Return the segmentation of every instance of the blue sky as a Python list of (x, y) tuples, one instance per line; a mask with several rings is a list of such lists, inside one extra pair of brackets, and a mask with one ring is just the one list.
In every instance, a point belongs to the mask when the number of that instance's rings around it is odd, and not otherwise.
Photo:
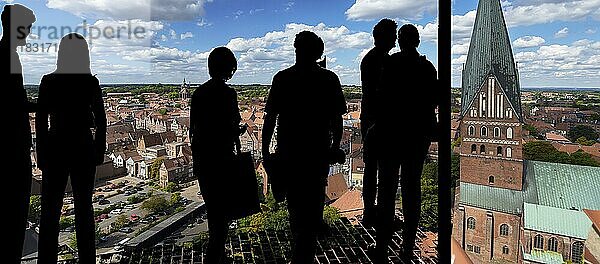
[[(420, 51), (437, 64), (436, 40), (437, 36), (437, 3), (432, 0), (336, 0), (332, 1), (268, 0), (259, 1), (241, 0), (135, 0), (121, 1), (117, 7), (112, 0), (79, 1), (75, 0), (24, 0), (14, 2), (31, 6), (39, 17), (35, 26), (77, 26), (84, 21), (101, 29), (114, 28), (130, 23), (135, 27), (140, 26), (147, 30), (142, 39), (103, 37), (91, 40), (93, 69), (103, 83), (180, 83), (184, 77), (196, 83), (207, 81), (206, 59), (211, 49), (217, 46), (226, 46), (234, 50), (239, 62), (239, 70), (230, 82), (243, 84), (252, 83), (270, 83), (275, 72), (293, 64), (294, 56), (292, 44), (295, 33), (302, 30), (313, 30), (325, 40), (329, 68), (336, 72), (344, 84), (359, 84), (359, 61), (372, 45), (371, 31), (374, 24), (383, 17), (393, 18), (401, 24), (407, 22), (417, 24), (422, 36)], [(519, 63), (522, 87), (600, 87), (600, 0), (502, 0), (516, 61)], [(453, 0), (453, 39), (452, 48), (453, 86), (460, 86), (460, 70), (466, 56), (477, 4), (477, 0)], [(37, 83), (42, 75), (53, 70), (57, 53), (53, 49), (46, 53), (21, 52), (26, 71), (26, 83)], [(47, 30), (31, 38), (32, 43), (59, 42), (49, 38)]]
[[(180, 83), (183, 78), (199, 84), (207, 80), (206, 59), (211, 49), (218, 46), (226, 46), (234, 51), (238, 60), (238, 71), (230, 83), (269, 83), (276, 72), (294, 64), (293, 39), (296, 33), (302, 30), (312, 30), (324, 39), (329, 68), (338, 74), (344, 84), (360, 84), (359, 61), (372, 45), (371, 31), (374, 25), (381, 18), (388, 17), (397, 20), (400, 24), (408, 22), (416, 24), (423, 32), (421, 52), (437, 64), (436, 27), (423, 28), (426, 24), (434, 25), (437, 9), (436, 1), (428, 0), (416, 4), (409, 1), (320, 1), (268, 0), (264, 1), (204, 0), (163, 0), (151, 6), (149, 0), (130, 0), (119, 6), (110, 5), (116, 1), (104, 0), (85, 1), (63, 0), (26, 0), (13, 2), (24, 4), (34, 9), (38, 17), (37, 30), (44, 26), (70, 26), (74, 28), (85, 20), (87, 24), (103, 29), (127, 24), (132, 20), (134, 26), (141, 26), (148, 30), (144, 39), (132, 39), (125, 37), (114, 39), (104, 37), (91, 40), (93, 69), (103, 83)], [(50, 53), (33, 53), (21, 52), (26, 74), (26, 83), (36, 83), (43, 74), (53, 70), (56, 54), (52, 48)], [(33, 29), (32, 43), (59, 42), (55, 39), (50, 39), (48, 30), (40, 32)]]

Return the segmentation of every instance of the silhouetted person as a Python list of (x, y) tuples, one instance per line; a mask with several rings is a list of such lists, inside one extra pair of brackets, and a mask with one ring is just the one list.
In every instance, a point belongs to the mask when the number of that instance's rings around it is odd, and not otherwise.
[[(316, 61), (323, 55), (324, 44), (321, 38), (309, 31), (303, 31), (296, 35), (294, 45), (296, 53), (296, 64), (279, 72), (274, 76), (265, 109), (266, 114), (263, 132), (262, 154), (265, 159), (270, 158), (269, 147), (277, 122), (277, 152), (284, 168), (289, 168), (284, 172), (288, 186), (287, 199), (291, 229), (294, 238), (292, 264), (313, 263), (316, 247), (316, 237), (322, 223), (325, 189), (330, 162), (339, 161), (340, 145), (343, 129), (342, 115), (346, 112), (346, 106), (339, 79), (336, 74), (319, 66)], [(307, 123), (299, 124), (299, 120), (311, 120)]]
[(27, 224), (27, 218), (31, 188), (32, 171), (31, 156), (32, 139), (28, 113), (33, 111), (33, 105), (29, 103), (23, 84), (22, 66), (17, 51), (18, 47), (26, 45), (26, 39), (30, 32), (30, 28), (36, 19), (33, 11), (24, 6), (17, 4), (13, 5), (5, 5), (1, 15), (3, 34), (0, 43), (0, 61), (1, 105), (7, 109), (4, 115), (2, 132), (5, 151), (4, 162), (8, 165), (1, 176), (12, 184), (0, 192), (5, 212), (9, 212), (10, 216), (3, 218), (5, 230), (9, 230), (0, 254), (3, 263), (20, 263), (25, 231)]
[(209, 241), (206, 263), (224, 263), (225, 244), (229, 220), (225, 217), (226, 202), (229, 197), (227, 193), (227, 186), (234, 183), (228, 182), (225, 176), (235, 172), (231, 170), (235, 155), (234, 149), (239, 148), (240, 125), (241, 119), (238, 106), (237, 95), (234, 89), (229, 87), (226, 83), (233, 75), (237, 69), (237, 61), (233, 53), (227, 47), (218, 47), (211, 52), (208, 59), (209, 74), (211, 79), (196, 89), (192, 96), (190, 122), (190, 134), (194, 165), (194, 172), (198, 179), (202, 196), (206, 205), (208, 219)]
[(378, 100), (378, 108), (376, 126), (379, 178), (378, 188), (379, 192), (377, 200), (379, 206), (376, 241), (376, 255), (375, 262), (380, 263), (388, 263), (385, 256), (392, 236), (395, 210), (395, 202), (399, 177), (399, 169), (401, 169), (400, 181), (404, 221), (402, 255), (405, 262), (409, 263), (415, 243), (415, 238), (421, 211), (421, 174), (428, 149), (435, 132), (436, 117), (435, 110), (438, 103), (437, 75), (435, 67), (423, 56), (418, 53), (417, 48), (420, 42), (417, 28), (408, 24), (402, 26), (398, 33), (398, 41), (401, 51), (392, 55), (385, 63), (382, 82), (377, 92)]
[[(106, 142), (106, 118), (99, 80), (91, 74), (89, 49), (84, 37), (74, 32), (62, 38), (59, 47), (56, 71), (43, 76), (40, 84), (36, 120), (38, 165), (42, 171), (41, 221), (40, 225), (38, 263), (56, 263), (58, 246), (59, 224), (64, 193), (67, 182), (70, 176), (74, 201), (75, 217), (79, 263), (95, 263), (95, 225), (93, 216), (92, 197), (97, 165), (102, 164), (104, 158)], [(91, 129), (95, 129), (94, 135)]]
[(361, 132), (363, 144), (363, 160), (365, 165), (364, 169), (362, 194), (364, 203), (363, 224), (367, 226), (373, 226), (375, 221), (376, 211), (375, 202), (377, 190), (377, 160), (375, 156), (371, 151), (371, 144), (374, 139), (374, 133), (369, 134), (369, 129), (374, 125), (376, 117), (376, 94), (377, 88), (380, 84), (383, 70), (384, 61), (388, 59), (390, 50), (395, 47), (397, 26), (395, 21), (388, 19), (383, 19), (373, 28), (373, 35), (375, 47), (366, 54), (361, 63), (362, 100), (361, 107)]

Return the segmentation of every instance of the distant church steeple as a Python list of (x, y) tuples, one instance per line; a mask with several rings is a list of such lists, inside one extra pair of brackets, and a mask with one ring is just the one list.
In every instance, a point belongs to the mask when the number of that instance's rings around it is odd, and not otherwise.
[(186, 81), (186, 79), (184, 76), (183, 82), (180, 89), (180, 99), (182, 100), (186, 100), (189, 98), (189, 94), (190, 84), (189, 85)]

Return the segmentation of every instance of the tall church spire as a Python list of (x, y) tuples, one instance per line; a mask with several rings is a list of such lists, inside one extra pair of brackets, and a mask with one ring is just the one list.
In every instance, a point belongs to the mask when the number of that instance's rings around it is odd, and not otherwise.
[(494, 76), (498, 81), (503, 91), (506, 95), (519, 120), (522, 120), (522, 116), (520, 96), (520, 87), (518, 74), (514, 60), (509, 37), (500, 2), (500, 0), (479, 0), (478, 8), (471, 39), (467, 59), (463, 69), (462, 82), (462, 100), (461, 116), (467, 115), (470, 106), (476, 97), (476, 93), (483, 87), (487, 79), (490, 75)]

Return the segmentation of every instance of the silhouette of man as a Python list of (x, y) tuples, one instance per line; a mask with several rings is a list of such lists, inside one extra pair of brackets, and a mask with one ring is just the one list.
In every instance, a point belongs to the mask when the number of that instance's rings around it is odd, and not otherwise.
[(376, 114), (376, 92), (377, 88), (380, 84), (384, 63), (389, 57), (389, 51), (395, 47), (397, 25), (395, 21), (388, 19), (383, 19), (373, 28), (373, 34), (375, 47), (366, 54), (361, 63), (362, 100), (361, 107), (361, 132), (363, 143), (363, 159), (365, 165), (363, 179), (363, 186), (362, 193), (364, 204), (363, 225), (370, 226), (374, 224), (376, 212), (375, 201), (377, 190), (377, 161), (372, 152), (370, 144), (374, 135), (368, 133), (370, 128), (374, 125)]
[(420, 42), (417, 28), (412, 25), (408, 24), (402, 26), (398, 33), (398, 41), (401, 51), (392, 55), (385, 63), (382, 79), (382, 84), (377, 91), (378, 105), (376, 124), (378, 161), (379, 171), (379, 194), (377, 198), (379, 209), (376, 230), (376, 263), (387, 263), (387, 250), (392, 235), (395, 210), (395, 202), (399, 178), (402, 196), (402, 207), (404, 219), (402, 254), (403, 261), (409, 263), (415, 243), (415, 238), (421, 211), (421, 175), (428, 148), (435, 133), (436, 122), (435, 109), (438, 104), (437, 73), (435, 67), (425, 57), (420, 55), (417, 49)]
[[(72, 32), (62, 38), (59, 47), (56, 70), (44, 76), (39, 86), (38, 109), (36, 116), (36, 125), (38, 164), (43, 173), (42, 182), (41, 212), (38, 263), (57, 263), (59, 223), (65, 188), (70, 177), (75, 208), (75, 225), (79, 263), (95, 263), (95, 226), (92, 199), (96, 170), (96, 166), (103, 163), (106, 146), (106, 129), (107, 123), (99, 80), (91, 73), (89, 49), (84, 36)], [(95, 128), (95, 136), (90, 130)], [(70, 157), (66, 163), (64, 157)]]
[(5, 263), (20, 263), (28, 212), (32, 177), (31, 156), (32, 139), (28, 113), (34, 111), (33, 104), (29, 103), (23, 84), (22, 66), (17, 51), (17, 47), (25, 45), (32, 25), (36, 19), (33, 11), (22, 5), (16, 4), (14, 5), (5, 5), (1, 15), (3, 34), (0, 43), (0, 81), (2, 85), (2, 96), (0, 96), (2, 105), (11, 109), (5, 116), (2, 132), (6, 146), (5, 164), (9, 164), (10, 169), (5, 170), (3, 178), (8, 179), (15, 184), (2, 190), (2, 201), (4, 201), (4, 210), (10, 213), (10, 217), (5, 217), (3, 221), (6, 221), (4, 225), (9, 233), (0, 255)]
[[(316, 61), (322, 56), (324, 48), (323, 40), (312, 32), (304, 31), (297, 34), (294, 43), (296, 58), (295, 65), (279, 72), (274, 76), (265, 109), (266, 114), (263, 135), (262, 152), (265, 159), (270, 157), (269, 148), (277, 122), (277, 152), (284, 168), (290, 168), (284, 173), (288, 187), (287, 198), (291, 229), (294, 238), (292, 263), (297, 264), (313, 263), (315, 254), (317, 233), (322, 223), (325, 189), (330, 163), (335, 161), (339, 162), (340, 145), (343, 129), (342, 115), (346, 112), (346, 105), (339, 79), (336, 74), (319, 66)], [(301, 120), (311, 120), (305, 124)]]

